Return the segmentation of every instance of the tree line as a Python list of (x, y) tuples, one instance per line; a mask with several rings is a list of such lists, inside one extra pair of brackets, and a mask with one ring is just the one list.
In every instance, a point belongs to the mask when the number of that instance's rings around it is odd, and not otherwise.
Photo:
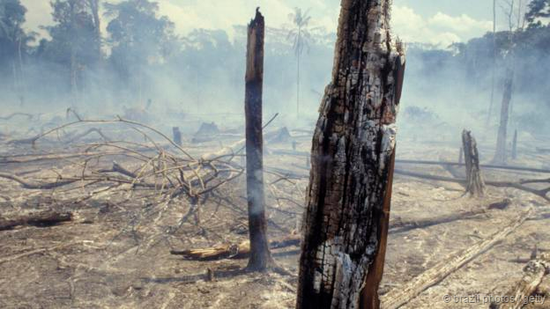
[[(105, 100), (106, 93), (130, 101), (144, 102), (167, 91), (196, 102), (199, 106), (201, 101), (210, 100), (209, 85), (223, 85), (220, 90), (226, 91), (226, 97), (242, 96), (242, 75), (244, 71), (245, 27), (235, 26), (236, 35), (232, 42), (228, 32), (221, 30), (195, 29), (185, 36), (175, 34), (173, 21), (159, 13), (159, 3), (148, 0), (127, 0), (115, 3), (98, 0), (55, 0), (51, 2), (53, 24), (40, 27), (47, 36), (41, 38), (37, 32), (24, 30), (27, 8), (18, 0), (0, 0), (0, 66), (1, 76), (0, 87), (6, 93), (11, 93), (23, 106), (26, 97), (39, 93), (41, 98), (66, 98), (76, 105), (84, 101)], [(307, 14), (296, 7), (289, 30), (268, 28), (268, 36), (276, 36), (267, 52), (270, 61), (267, 65), (270, 83), (275, 89), (290, 89), (299, 81), (287, 77), (296, 75), (296, 59), (310, 49), (315, 51), (310, 61), (302, 65), (311, 73), (301, 79), (310, 79), (322, 86), (328, 73), (319, 73), (330, 66), (330, 61), (320, 68), (310, 64), (322, 58), (330, 59), (330, 50), (310, 37)], [(268, 90), (278, 100), (290, 102), (297, 92)], [(308, 96), (314, 95), (309, 87), (301, 91)]]

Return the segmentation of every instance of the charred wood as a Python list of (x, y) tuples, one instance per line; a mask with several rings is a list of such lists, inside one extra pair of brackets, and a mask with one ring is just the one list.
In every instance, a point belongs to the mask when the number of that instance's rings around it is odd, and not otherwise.
[(35, 226), (42, 227), (55, 225), (64, 222), (71, 221), (73, 217), (72, 213), (66, 212), (45, 211), (45, 212), (32, 213), (19, 216), (7, 219), (5, 218), (0, 218), (0, 231), (5, 230), (9, 230), (19, 226)]
[(466, 188), (466, 192), (473, 196), (483, 196), (485, 191), (485, 184), (481, 172), (479, 165), (479, 154), (477, 148), (477, 144), (475, 139), (472, 135), (470, 131), (464, 130), (462, 134), (463, 146), (466, 169), (466, 177), (467, 183)]

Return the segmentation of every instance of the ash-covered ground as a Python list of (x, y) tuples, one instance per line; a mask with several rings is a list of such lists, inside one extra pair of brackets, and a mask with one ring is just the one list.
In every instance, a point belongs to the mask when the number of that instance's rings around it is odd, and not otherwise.
[[(18, 178), (0, 177), (0, 218), (6, 219), (47, 210), (71, 212), (74, 220), (51, 226), (21, 226), (0, 232), (0, 308), (294, 308), (298, 271), (299, 245), (272, 250), (275, 260), (288, 273), (245, 274), (208, 280), (207, 271), (221, 272), (246, 267), (247, 259), (222, 259), (210, 261), (187, 260), (169, 251), (241, 243), (248, 238), (245, 176), (238, 176), (201, 195), (197, 201), (184, 194), (172, 194), (169, 181), (149, 187), (102, 178), (93, 180), (94, 175), (112, 168), (114, 162), (138, 174), (144, 163), (127, 153), (139, 153), (152, 158), (164, 150), (168, 156), (183, 157), (168, 141), (157, 136), (150, 140), (120, 124), (102, 129), (109, 142), (95, 132), (74, 140), (78, 135), (91, 127), (66, 128), (42, 138), (33, 144), (23, 140), (33, 135), (22, 130), (25, 121), (13, 121), (2, 126), (5, 133), (1, 136), (0, 173)], [(516, 188), (489, 186), (484, 198), (473, 198), (465, 194), (462, 184), (415, 178), (396, 174), (393, 192), (391, 222), (423, 222), (432, 218), (486, 209), (483, 213), (460, 220), (390, 233), (384, 280), (380, 291), (384, 295), (396, 291), (439, 263), (476, 245), (507, 227), (529, 208), (533, 209), (529, 219), (500, 242), (410, 301), (404, 308), (489, 308), (489, 303), (455, 303), (456, 298), (504, 295), (523, 275), (523, 268), (535, 250), (539, 254), (550, 251), (549, 202), (539, 196)], [(311, 130), (288, 129), (285, 133), (276, 122), (266, 129), (265, 160), (265, 184), (269, 237), (275, 239), (298, 233), (308, 183)], [(460, 132), (441, 132), (435, 136), (427, 134), (402, 134), (398, 142), (398, 160), (458, 162)], [(237, 143), (243, 138), (242, 128), (222, 127), (198, 136), (184, 130), (182, 148), (195, 159)], [(518, 158), (509, 165), (548, 169), (550, 154), (539, 152), (530, 145), (546, 142), (530, 136), (519, 139)], [(445, 168), (437, 165), (398, 164), (396, 170), (459, 178), (464, 177), (464, 167)], [(521, 179), (542, 179), (549, 174), (481, 168), (486, 180), (517, 182)], [(479, 145), (483, 164), (492, 159), (494, 141), (480, 132)], [(28, 184), (61, 182), (68, 177), (82, 177), (81, 181), (50, 189), (26, 188), (22, 181)], [(135, 142), (122, 148), (107, 147), (90, 149), (91, 145), (114, 144), (121, 140)], [(230, 158), (234, 170), (243, 165), (243, 157), (236, 154)], [(489, 205), (507, 200), (511, 201), (502, 209), (489, 209)], [(199, 191), (215, 184), (202, 184), (194, 186)], [(543, 189), (545, 184), (533, 184), (532, 188)], [(550, 308), (548, 303), (534, 308)], [(451, 302), (445, 302), (445, 296), (453, 297)]]

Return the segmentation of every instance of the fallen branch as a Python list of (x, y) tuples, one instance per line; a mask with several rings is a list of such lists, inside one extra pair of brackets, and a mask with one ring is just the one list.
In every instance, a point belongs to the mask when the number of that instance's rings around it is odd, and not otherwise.
[[(546, 169), (530, 168), (528, 167), (514, 166), (494, 165), (488, 164), (480, 164), (480, 168), (487, 169), (498, 169), (516, 171), (530, 172), (541, 173), (550, 173), (550, 170)], [(440, 165), (461, 166), (465, 166), (465, 163), (461, 163), (440, 161), (434, 161), (412, 160), (396, 160), (396, 164), (434, 165)]]
[[(550, 187), (546, 189), (539, 190), (531, 188), (525, 186), (520, 183), (507, 182), (491, 181), (485, 181), (486, 185), (497, 187), (510, 187), (531, 193), (539, 196), (543, 198), (548, 201), (550, 201), (550, 199), (547, 195), (550, 191)], [(401, 175), (423, 179), (463, 184), (467, 184), (465, 179), (458, 179), (442, 176), (432, 175), (419, 173), (400, 170), (395, 170), (395, 173)]]
[(26, 113), (21, 113), (17, 112), (19, 113), (13, 113), (9, 115), (4, 117), (0, 116), (0, 120), (9, 120), (15, 117), (16, 116), (23, 116), (28, 118), (29, 120), (33, 118), (33, 115)]
[[(170, 253), (173, 255), (182, 255), (185, 259), (200, 260), (210, 260), (228, 258), (246, 258), (250, 253), (250, 243), (247, 239), (239, 244), (230, 244), (217, 246), (208, 248), (186, 250), (178, 251), (173, 249)], [(270, 241), (270, 249), (277, 249), (292, 246), (296, 246), (300, 244), (300, 235), (292, 235), (276, 239)]]
[[(500, 165), (486, 164), (480, 164), (480, 168), (487, 169), (497, 169), (513, 171), (531, 172), (536, 173), (541, 173), (550, 174), (550, 169), (529, 168), (531, 167), (511, 166)], [(408, 160), (398, 159), (395, 164), (412, 165), (422, 165), (445, 166), (455, 166), (464, 167), (465, 163), (450, 162), (442, 161), (435, 161), (413, 160)], [(272, 154), (278, 154), (300, 156), (308, 156), (312, 155), (308, 152), (304, 152), (287, 150), (272, 150)]]
[(437, 284), (456, 271), (493, 247), (505, 239), (510, 234), (523, 224), (532, 213), (531, 209), (520, 214), (516, 220), (500, 231), (466, 250), (461, 250), (453, 254), (449, 257), (443, 260), (413, 280), (401, 287), (393, 289), (382, 297), (383, 308), (392, 309), (398, 308), (406, 304), (427, 289)]
[(60, 187), (80, 181), (80, 179), (75, 179), (61, 180), (49, 183), (31, 183), (17, 176), (10, 174), (4, 173), (0, 173), (0, 178), (8, 179), (16, 182), (20, 184), (23, 188), (28, 189), (41, 189), (45, 190), (52, 189)]
[(424, 228), (436, 225), (448, 223), (461, 220), (465, 220), (474, 218), (487, 213), (487, 209), (479, 209), (460, 213), (445, 215), (437, 217), (419, 220), (411, 220), (403, 221), (400, 219), (392, 220), (390, 223), (390, 227), (389, 232), (393, 234), (394, 233), (401, 233), (416, 229)]
[(99, 129), (95, 128), (90, 128), (90, 129), (82, 133), (75, 135), (69, 140), (65, 141), (66, 144), (72, 143), (85, 137), (92, 133), (96, 133), (103, 138), (103, 140), (107, 141), (111, 140)]
[(518, 309), (522, 308), (529, 303), (529, 298), (536, 290), (550, 270), (550, 261), (548, 256), (543, 256), (542, 258), (530, 261), (524, 269), (524, 276), (502, 299), (510, 300), (499, 304), (494, 303), (489, 307), (492, 309)]
[(32, 163), (41, 161), (54, 160), (59, 160), (75, 158), (89, 156), (98, 156), (96, 155), (108, 156), (123, 155), (124, 152), (119, 151), (117, 152), (104, 152), (100, 153), (92, 152), (70, 153), (62, 154), (57, 154), (53, 153), (40, 155), (14, 156), (0, 156), (0, 164), (13, 164)]

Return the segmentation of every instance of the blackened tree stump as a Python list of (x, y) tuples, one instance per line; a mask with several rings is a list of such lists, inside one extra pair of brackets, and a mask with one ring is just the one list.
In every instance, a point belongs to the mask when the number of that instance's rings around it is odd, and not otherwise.
[(466, 169), (466, 177), (467, 183), (466, 188), (466, 192), (473, 196), (483, 196), (485, 192), (486, 187), (481, 172), (479, 165), (479, 155), (475, 138), (472, 135), (470, 131), (464, 130), (462, 134), (463, 147)]

